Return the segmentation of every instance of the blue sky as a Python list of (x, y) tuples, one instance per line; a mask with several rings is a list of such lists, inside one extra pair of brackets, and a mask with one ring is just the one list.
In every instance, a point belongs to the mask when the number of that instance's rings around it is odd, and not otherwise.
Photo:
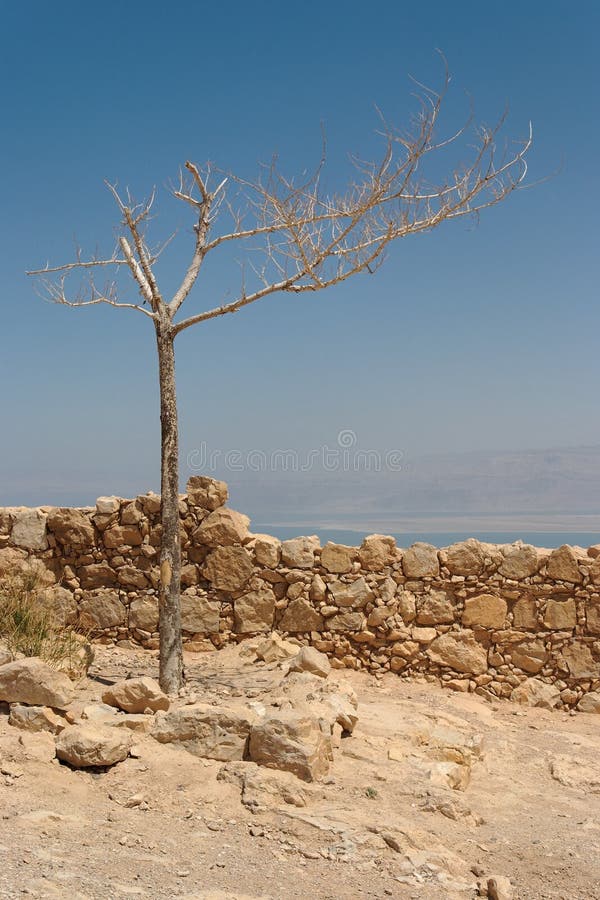
[[(521, 138), (533, 120), (535, 143), (529, 161), (533, 181), (561, 168), (558, 175), (485, 214), (476, 228), (460, 221), (393, 247), (383, 269), (321, 295), (270, 298), (241, 313), (188, 331), (177, 340), (183, 479), (189, 453), (204, 441), (211, 448), (308, 449), (334, 443), (340, 429), (353, 429), (362, 448), (400, 448), (410, 461), (433, 453), (599, 445), (600, 421), (596, 408), (600, 371), (598, 281), (598, 38), (600, 9), (596, 2), (508, 2), (497, 8), (473, 2), (269, 3), (67, 3), (1, 3), (0, 53), (3, 135), (0, 145), (2, 313), (0, 337), (1, 416), (0, 503), (91, 502), (99, 492), (130, 494), (158, 486), (158, 410), (153, 335), (150, 323), (135, 314), (107, 309), (69, 311), (40, 301), (25, 269), (70, 258), (75, 239), (86, 249), (110, 248), (117, 215), (102, 179), (117, 180), (140, 196), (157, 184), (158, 233), (181, 228), (161, 273), (171, 287), (189, 256), (191, 236), (188, 212), (169, 198), (166, 186), (184, 160), (209, 160), (250, 178), (274, 151), (290, 173), (315, 163), (320, 149), (320, 121), (326, 126), (333, 182), (346, 172), (346, 153), (372, 148), (375, 103), (401, 125), (411, 107), (409, 73), (434, 85), (442, 75), (435, 47), (444, 50), (453, 78), (445, 120), (450, 129), (467, 113), (469, 91), (479, 120), (492, 123), (510, 103), (506, 134)], [(190, 312), (236, 288), (240, 274), (234, 267), (208, 270), (199, 295), (188, 300)]]

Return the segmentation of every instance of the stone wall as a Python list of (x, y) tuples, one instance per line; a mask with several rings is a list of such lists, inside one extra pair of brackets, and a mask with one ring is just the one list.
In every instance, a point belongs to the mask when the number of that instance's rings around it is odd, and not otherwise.
[[(240, 637), (277, 630), (327, 653), (336, 667), (365, 668), (376, 674), (390, 671), (409, 677), (420, 674), (456, 689), (568, 707), (600, 701), (600, 625), (600, 546), (585, 549), (567, 546), (551, 551), (521, 544), (489, 545), (471, 539), (440, 550), (423, 542), (401, 550), (390, 536), (370, 535), (359, 548), (320, 542), (314, 535), (283, 541), (249, 532), (249, 518), (226, 507), (227, 485), (209, 478), (192, 477), (180, 502), (183, 553), (182, 608), (185, 647), (191, 651), (211, 650)], [(160, 498), (152, 493), (130, 500), (113, 497), (99, 498), (95, 508), (0, 508), (0, 577), (25, 567), (37, 571), (41, 582), (40, 601), (53, 607), (64, 622), (89, 626), (103, 643), (130, 641), (152, 650), (158, 646), (157, 609)]]

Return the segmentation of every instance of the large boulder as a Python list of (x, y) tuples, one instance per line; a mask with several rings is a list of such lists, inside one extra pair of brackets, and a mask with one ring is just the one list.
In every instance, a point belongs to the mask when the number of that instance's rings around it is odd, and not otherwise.
[(0, 667), (0, 701), (11, 703), (22, 703), (34, 706), (44, 706), (62, 709), (68, 706), (74, 696), (73, 684), (67, 675), (52, 668), (39, 658), (32, 657), (12, 661)]
[(64, 729), (56, 739), (56, 754), (58, 758), (77, 768), (86, 767), (109, 766), (124, 760), (128, 755), (133, 742), (133, 736), (128, 729), (88, 724), (84, 725), (75, 725)]
[(548, 600), (544, 611), (543, 620), (544, 626), (549, 629), (556, 630), (570, 630), (576, 627), (577, 623), (577, 612), (575, 600), (572, 598), (564, 600)]
[(532, 674), (536, 674), (542, 669), (548, 658), (548, 654), (542, 642), (532, 640), (510, 647), (510, 656), (513, 664), (522, 670)]
[(354, 691), (350, 685), (332, 678), (324, 679), (307, 672), (295, 672), (289, 674), (279, 687), (271, 695), (271, 701), (276, 703), (283, 709), (290, 708), (297, 712), (310, 715), (317, 719), (322, 730), (327, 734), (333, 734), (335, 724), (341, 727), (343, 733), (351, 734), (358, 720), (358, 701)]
[(327, 542), (323, 548), (321, 554), (321, 564), (328, 572), (338, 574), (349, 573), (352, 569), (353, 562), (357, 555), (357, 548), (331, 542)]
[(579, 701), (577, 705), (577, 709), (582, 712), (600, 714), (600, 691), (594, 691), (585, 694)]
[(234, 600), (234, 631), (239, 634), (245, 634), (270, 631), (273, 625), (275, 609), (275, 595), (272, 589), (265, 585), (259, 589), (247, 592)]
[(555, 685), (546, 683), (539, 679), (532, 677), (523, 682), (514, 689), (511, 694), (511, 700), (515, 701), (523, 705), (538, 707), (549, 709), (553, 708), (560, 703), (560, 691)]
[(478, 596), (469, 598), (465, 602), (465, 606), (462, 618), (462, 624), (469, 627), (476, 626), (488, 628), (500, 629), (504, 627), (507, 614), (507, 603), (503, 598), (490, 594), (482, 594)]
[(126, 610), (117, 593), (109, 589), (99, 589), (86, 594), (79, 607), (81, 624), (94, 630), (101, 630), (113, 628), (124, 625), (126, 617)]
[(470, 538), (464, 541), (458, 542), (446, 548), (442, 553), (442, 559), (445, 565), (452, 574), (465, 576), (470, 575), (477, 575), (482, 573), (485, 565), (485, 552), (483, 547), (480, 542), (473, 538)]
[(221, 604), (216, 601), (209, 601), (206, 595), (200, 595), (184, 593), (181, 596), (181, 621), (183, 630), (192, 633), (218, 633), (220, 626), (220, 612)]
[(310, 602), (302, 598), (298, 598), (290, 603), (284, 613), (279, 625), (280, 629), (289, 633), (294, 633), (316, 631), (322, 631), (324, 627), (324, 620), (321, 614), (317, 612)]
[(291, 772), (304, 781), (311, 782), (327, 774), (332, 756), (331, 739), (324, 734), (315, 718), (292, 711), (281, 711), (265, 718), (253, 726), (250, 736), (249, 749), (250, 758), (255, 762), (268, 768)]
[(226, 591), (237, 591), (248, 581), (253, 571), (253, 564), (252, 559), (248, 552), (241, 546), (223, 546), (215, 549), (207, 556), (203, 570), (204, 575), (216, 589)]
[(320, 550), (320, 540), (315, 534), (311, 536), (303, 536), (283, 541), (281, 545), (281, 560), (284, 565), (290, 568), (297, 568), (302, 569), (314, 567), (315, 557), (315, 551)]
[(439, 568), (438, 551), (433, 545), (422, 542), (416, 542), (409, 549), (404, 551), (402, 558), (402, 566), (405, 575), (410, 578), (433, 577), (439, 575)]
[(573, 679), (579, 680), (598, 679), (600, 676), (600, 664), (593, 656), (590, 646), (582, 642), (574, 642), (568, 645), (562, 652), (562, 662), (567, 668), (570, 675)]
[(215, 707), (202, 704), (195, 704), (174, 710), (156, 717), (151, 732), (152, 737), (160, 743), (178, 743), (195, 756), (225, 761), (244, 759), (247, 753), (248, 741), (251, 728), (257, 716), (252, 710), (238, 708)]
[(49, 707), (43, 706), (32, 706), (14, 703), (10, 708), (10, 712), (8, 721), (9, 725), (25, 731), (36, 732), (46, 731), (55, 734), (59, 734), (68, 724), (66, 720)]
[(540, 566), (540, 562), (536, 548), (530, 545), (522, 545), (524, 546), (512, 547), (506, 551), (504, 558), (499, 568), (499, 573), (505, 577), (514, 580), (521, 580), (536, 574)]
[(48, 513), (47, 524), (48, 529), (54, 536), (60, 545), (80, 552), (93, 547), (95, 542), (94, 528), (88, 515), (80, 509), (66, 508), (54, 508)]
[(214, 511), (225, 503), (228, 498), (228, 488), (226, 483), (206, 476), (193, 476), (188, 479), (187, 486), (187, 492), (188, 500), (191, 506), (199, 507), (210, 511)]
[(420, 625), (425, 625), (448, 624), (453, 623), (456, 615), (456, 608), (453, 596), (443, 591), (435, 590), (423, 596), (419, 604), (419, 608), (417, 616), (417, 623)]
[(467, 674), (477, 675), (487, 673), (487, 654), (483, 646), (477, 642), (471, 630), (445, 633), (433, 641), (426, 651), (427, 655), (433, 663)]
[(362, 576), (349, 583), (338, 581), (332, 582), (327, 586), (333, 602), (336, 606), (342, 607), (361, 608), (368, 602), (372, 600), (374, 595), (364, 578)]
[(193, 541), (198, 544), (202, 544), (213, 548), (243, 543), (249, 534), (248, 528), (250, 520), (247, 516), (227, 508), (219, 508), (209, 514), (196, 529), (193, 534)]
[(571, 583), (579, 583), (583, 581), (583, 576), (579, 569), (578, 562), (578, 557), (574, 549), (570, 546), (566, 544), (552, 551), (548, 559), (547, 566), (548, 577), (555, 580), (564, 581)]
[(395, 539), (391, 536), (377, 534), (373, 534), (365, 537), (359, 549), (359, 558), (362, 568), (368, 571), (379, 571), (385, 567), (390, 566), (399, 558), (399, 553)]
[(48, 547), (47, 532), (47, 516), (38, 509), (20, 509), (15, 511), (11, 533), (11, 541), (17, 547), (31, 551), (44, 550)]
[(273, 569), (278, 566), (281, 558), (281, 541), (273, 536), (264, 534), (258, 534), (253, 536), (253, 544), (255, 556), (257, 564)]
[(159, 710), (168, 710), (170, 705), (169, 699), (163, 692), (156, 681), (148, 676), (142, 676), (120, 681), (107, 688), (102, 695), (103, 703), (119, 708), (128, 713), (143, 713), (147, 708), (155, 712)]
[(132, 601), (129, 607), (129, 627), (139, 629), (150, 633), (158, 631), (159, 618), (158, 602), (155, 598), (148, 596), (143, 596)]

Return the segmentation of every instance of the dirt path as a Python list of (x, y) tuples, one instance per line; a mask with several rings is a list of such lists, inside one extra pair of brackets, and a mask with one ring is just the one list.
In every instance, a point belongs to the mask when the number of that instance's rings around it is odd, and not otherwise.
[[(488, 703), (475, 695), (459, 694), (389, 676), (380, 682), (356, 672), (338, 676), (352, 684), (360, 699), (359, 722), (353, 735), (342, 739), (329, 777), (319, 784), (297, 783), (292, 803), (282, 801), (276, 774), (260, 769), (242, 796), (238, 769), (253, 766), (204, 760), (140, 734), (132, 757), (106, 771), (75, 771), (61, 764), (35, 760), (35, 743), (0, 719), (0, 896), (105, 900), (109, 898), (293, 898), (467, 898), (477, 896), (477, 883), (495, 875), (511, 878), (515, 898), (581, 900), (600, 898), (600, 775), (598, 718)], [(231, 649), (188, 659), (190, 689), (207, 702), (224, 703), (233, 698), (266, 702), (282, 674), (274, 667), (260, 666)], [(85, 689), (89, 698), (98, 699), (105, 684), (129, 674), (154, 674), (155, 660), (150, 655), (101, 650)]]

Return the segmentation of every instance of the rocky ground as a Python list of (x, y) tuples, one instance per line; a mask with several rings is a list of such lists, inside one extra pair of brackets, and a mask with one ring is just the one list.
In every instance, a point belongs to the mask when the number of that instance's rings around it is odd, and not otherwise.
[[(112, 767), (77, 769), (51, 758), (54, 739), (46, 732), (32, 733), (8, 724), (7, 706), (0, 718), (0, 897), (82, 898), (272, 898), (443, 898), (600, 898), (600, 775), (598, 716), (518, 707), (508, 701), (491, 704), (482, 698), (388, 675), (379, 679), (357, 672), (335, 672), (328, 677), (356, 690), (359, 720), (352, 734), (334, 733), (334, 761), (327, 775), (311, 782), (252, 763), (198, 758), (178, 743), (159, 743), (144, 730), (134, 731), (130, 756)], [(257, 662), (251, 646), (187, 657), (188, 686), (180, 708), (199, 700), (215, 707), (244, 704), (256, 710), (285, 707), (282, 663)], [(78, 694), (79, 708), (100, 701), (108, 686), (128, 676), (156, 675), (156, 657), (148, 653), (101, 648)]]

